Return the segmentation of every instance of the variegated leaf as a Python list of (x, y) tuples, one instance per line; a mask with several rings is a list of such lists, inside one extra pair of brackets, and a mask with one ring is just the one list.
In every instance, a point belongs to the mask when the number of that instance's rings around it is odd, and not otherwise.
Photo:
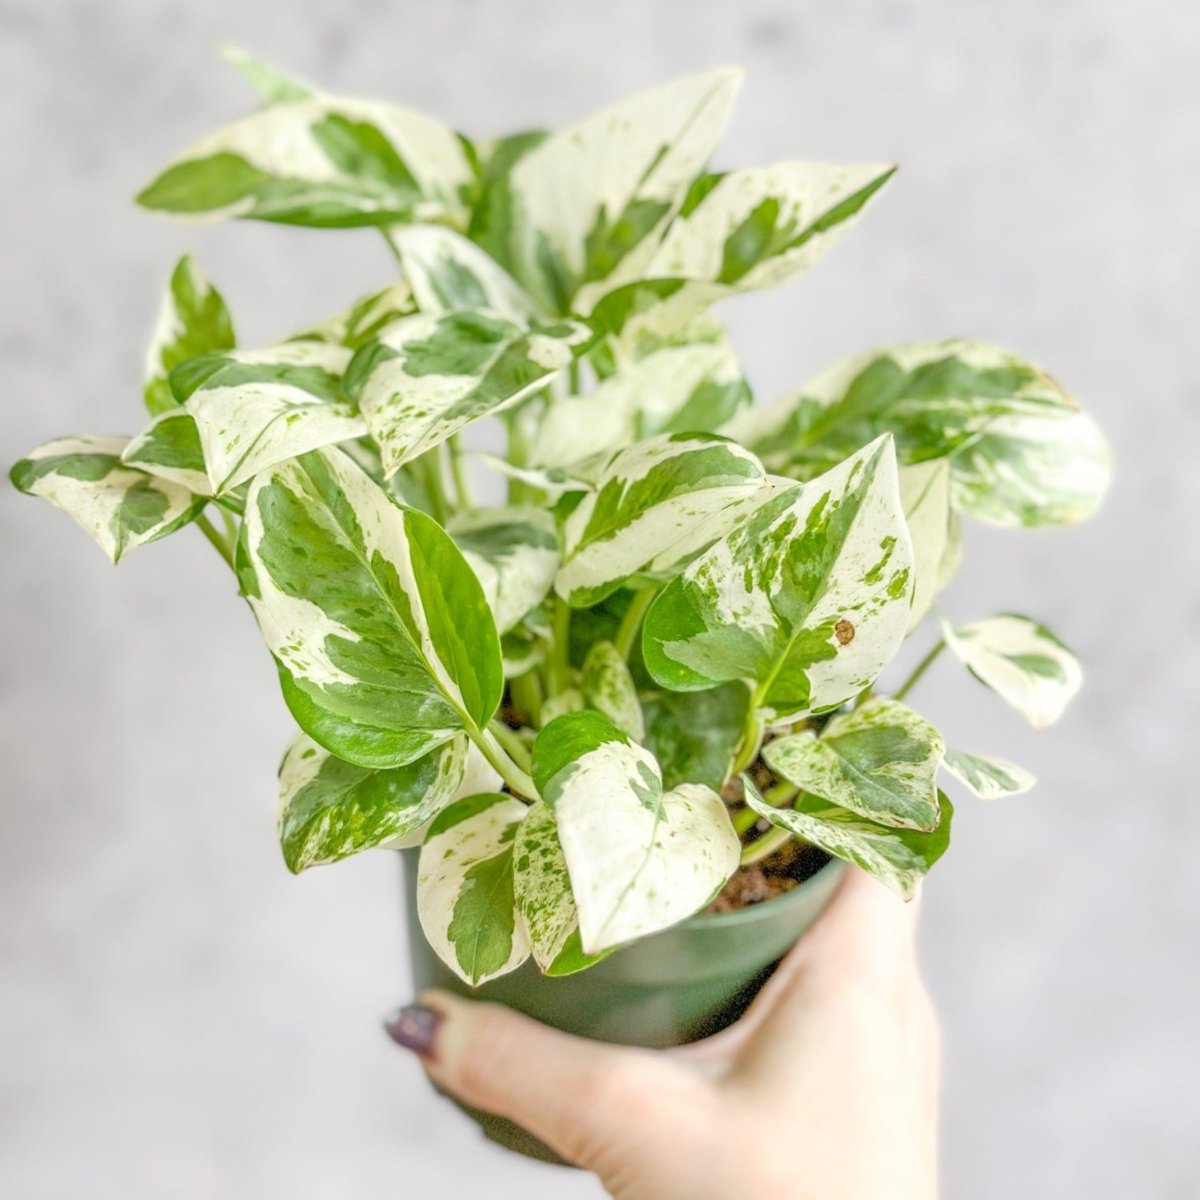
[(498, 636), (480, 584), (448, 534), (426, 515), (400, 506), (342, 452), (324, 449), (282, 463), (257, 476), (249, 491), (238, 554), (239, 576), (266, 642), (278, 665), (284, 697), (301, 728), (341, 758), (365, 767), (396, 767), (415, 760), (464, 729), (484, 729), (499, 704), (504, 681)]
[(673, 690), (697, 690), (740, 679), (753, 682), (755, 706), (771, 721), (835, 709), (875, 680), (897, 651), (905, 635), (911, 605), (913, 552), (899, 500), (896, 465), (891, 440), (884, 436), (813, 482), (782, 489), (666, 586), (646, 615), (642, 645), (648, 670), (659, 683)]
[(551, 588), (559, 560), (556, 530), (552, 515), (543, 509), (513, 507), (509, 508), (483, 508), (455, 515), (446, 526), (466, 560), (479, 579), (500, 633), (505, 634), (523, 617), (544, 600)]
[(235, 46), (230, 46), (222, 49), (222, 57), (239, 71), (255, 90), (266, 104), (286, 103), (309, 98), (316, 94), (315, 89)]
[(679, 79), (634, 95), (540, 141), (521, 156), (510, 171), (507, 193), (510, 218), (507, 252), (514, 272), (547, 310), (566, 313), (573, 306), (585, 314), (601, 293), (627, 280), (639, 278), (661, 232), (720, 139), (740, 78), (740, 71), (721, 69)]
[(1037, 779), (1030, 772), (1006, 760), (948, 749), (942, 764), (946, 771), (963, 784), (977, 797), (984, 800), (991, 800), (1024, 793), (1035, 785)]
[(546, 384), (587, 349), (592, 335), (586, 327), (572, 322), (523, 326), (485, 312), (458, 311), (439, 315), (420, 315), (397, 322), (376, 341), (363, 348), (347, 372), (347, 390), (357, 399), (373, 436), (379, 444), (388, 473), (437, 445), (480, 417), (497, 414)]
[(143, 432), (129, 441), (122, 453), (122, 460), (125, 464), (183, 487), (198, 496), (211, 496), (214, 491), (208, 476), (198, 429), (191, 413), (184, 408), (174, 407), (159, 414)]
[(523, 322), (535, 316), (534, 303), (514, 279), (480, 247), (454, 231), (438, 225), (401, 225), (389, 229), (386, 234), (400, 261), (402, 270), (421, 312), (431, 314), (462, 310), (487, 311), (514, 322)]
[(548, 407), (530, 456), (531, 461), (544, 468), (565, 468), (593, 455), (609, 455), (639, 440), (663, 432), (715, 432), (752, 398), (732, 351), (723, 343), (666, 348), (650, 355), (611, 376), (586, 396), (564, 399)]
[(253, 351), (238, 351), (221, 357), (189, 393), (185, 408), (194, 418), (212, 491), (217, 494), (228, 492), (272, 465), (325, 446), (365, 435), (368, 428), (353, 406), (340, 399), (340, 377), (351, 357), (347, 348), (299, 340)]
[(645, 744), (658, 761), (667, 789), (686, 782), (700, 783), (719, 790), (726, 781), (739, 739), (745, 726), (750, 695), (746, 685), (732, 683), (696, 692), (663, 692), (643, 704), (646, 728)]
[(100, 546), (114, 563), (136, 548), (170, 534), (197, 517), (205, 505), (204, 497), (195, 497), (187, 488), (124, 465), (120, 458), (129, 440), (111, 437), (80, 437), (59, 439), (41, 445), (13, 466), (9, 478), (21, 492), (44, 498), (76, 521)]
[(417, 913), (425, 935), (434, 951), (461, 979), (475, 986), (515, 969), (530, 956), (530, 944), (523, 920), (516, 909), (514, 887), (514, 840), (528, 809), (521, 802), (503, 794), (480, 794), (455, 802), (434, 820), (420, 853), (417, 888)]
[(705, 906), (738, 866), (740, 845), (720, 796), (704, 785), (684, 784), (664, 793), (660, 771), (652, 755), (634, 744), (604, 716), (591, 710), (562, 716), (541, 730), (533, 750), (533, 776), (544, 800), (552, 807), (578, 911), (583, 952), (592, 954), (668, 927)]
[(357, 766), (335, 757), (308, 736), (300, 732), (287, 749), (280, 770), (279, 837), (286, 864), (295, 874), (311, 866), (334, 862), (375, 847), (389, 846), (431, 820), (456, 794), (464, 774), (469, 740), (462, 734), (404, 766), (381, 770)]
[(430, 118), (394, 105), (318, 96), (271, 105), (202, 139), (179, 157), (138, 195), (140, 205), (171, 216), (207, 220), (233, 216), (320, 227), (336, 227), (389, 224), (407, 220), (445, 220), (466, 224), (463, 193), (474, 185), (474, 173), (463, 144), (454, 132)]
[(665, 434), (644, 440), (614, 455), (595, 483), (595, 490), (586, 494), (562, 524), (563, 564), (555, 580), (555, 590), (575, 607), (592, 606), (636, 576), (667, 577), (729, 530), (748, 504), (760, 504), (772, 489), (758, 460), (736, 443), (711, 435)]
[(611, 332), (630, 335), (631, 329), (645, 320), (660, 327), (690, 320), (707, 305), (732, 293), (774, 286), (807, 269), (837, 241), (894, 172), (894, 166), (847, 166), (805, 163), (786, 163), (699, 177), (692, 186), (680, 212), (636, 280), (606, 294), (591, 313), (596, 322)]
[(362, 297), (346, 311), (306, 329), (289, 340), (326, 342), (352, 350), (357, 350), (376, 338), (382, 331), (401, 318), (414, 315), (417, 311), (417, 304), (409, 283), (402, 281)]
[(497, 456), (479, 452), (475, 457), (482, 463), (507, 479), (520, 483), (544, 492), (553, 500), (569, 493), (582, 493), (590, 491), (594, 485), (590, 482), (559, 469), (519, 466)]
[(943, 621), (942, 630), (948, 647), (979, 680), (996, 692), (1027, 719), (1034, 728), (1046, 727), (1058, 719), (1082, 685), (1082, 670), (1077, 659), (1048, 629), (1027, 617), (1013, 614), (1006, 614), (957, 627)]
[(775, 808), (764, 800), (748, 777), (744, 777), (746, 803), (762, 817), (832, 855), (850, 862), (875, 876), (906, 900), (913, 898), (920, 880), (943, 854), (949, 843), (954, 807), (944, 793), (938, 792), (940, 819), (932, 831), (890, 827), (878, 824), (817, 797), (801, 794), (793, 808)]
[(587, 706), (607, 716), (617, 728), (639, 743), (645, 740), (645, 728), (643, 714), (636, 687), (625, 659), (611, 641), (601, 640), (592, 644), (583, 662), (580, 678), (582, 694)]
[(563, 715), (580, 711), (586, 707), (582, 691), (574, 687), (568, 687), (546, 699), (542, 704), (538, 719), (539, 726), (544, 727)]
[(950, 506), (950, 472), (946, 459), (936, 459), (900, 468), (899, 476), (900, 497), (914, 550), (914, 593), (908, 628), (910, 633), (930, 611), (935, 595), (942, 585), (948, 564), (952, 562), (951, 527), (953, 516)]
[(145, 406), (153, 416), (177, 407), (168, 383), (168, 374), (184, 361), (199, 355), (230, 349), (236, 344), (232, 322), (223, 298), (200, 271), (190, 255), (184, 255), (175, 266), (162, 302), (154, 333), (147, 353), (143, 387)]
[(763, 757), (773, 771), (806, 792), (883, 825), (931, 830), (938, 822), (935, 776), (946, 747), (939, 731), (903, 704), (891, 699), (878, 698), (865, 702), (846, 715), (832, 718), (818, 737), (810, 731), (771, 740), (763, 749)]
[(962, 511), (1002, 526), (1054, 525), (1080, 520), (1097, 509), (1110, 476), (1110, 451), (1096, 424), (1079, 411), (1077, 403), (1041, 369), (995, 347), (964, 341), (907, 344), (859, 355), (836, 364), (799, 392), (736, 422), (731, 432), (757, 451), (770, 468), (801, 476), (823, 468), (885, 430), (895, 435), (900, 462), (909, 463), (944, 457), (950, 461), (952, 502)]

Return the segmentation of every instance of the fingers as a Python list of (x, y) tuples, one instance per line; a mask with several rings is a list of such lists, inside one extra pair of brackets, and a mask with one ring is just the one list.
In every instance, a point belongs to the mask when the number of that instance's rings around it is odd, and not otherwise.
[(403, 1010), (386, 1025), (394, 1040), (420, 1054), (428, 1074), (440, 1085), (471, 1106), (514, 1120), (553, 1148), (562, 1158), (594, 1169), (596, 1156), (622, 1139), (630, 1127), (631, 1108), (638, 1107), (646, 1095), (653, 1094), (658, 1066), (648, 1052), (589, 1041), (556, 1031), (498, 1005), (463, 1000), (443, 991), (423, 993), (420, 1004)]

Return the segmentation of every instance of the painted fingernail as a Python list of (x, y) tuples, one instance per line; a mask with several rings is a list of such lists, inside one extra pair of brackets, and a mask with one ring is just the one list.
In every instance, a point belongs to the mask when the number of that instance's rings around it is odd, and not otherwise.
[(433, 1057), (437, 1032), (443, 1018), (441, 1013), (419, 1004), (410, 1004), (399, 1009), (385, 1021), (384, 1027), (391, 1039), (399, 1045), (425, 1058)]

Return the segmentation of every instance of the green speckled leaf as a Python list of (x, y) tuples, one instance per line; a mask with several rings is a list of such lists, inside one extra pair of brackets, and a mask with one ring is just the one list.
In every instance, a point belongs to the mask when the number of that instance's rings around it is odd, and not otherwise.
[(920, 880), (943, 854), (949, 843), (954, 807), (944, 793), (938, 792), (940, 818), (935, 829), (929, 832), (880, 825), (819, 798), (801, 795), (793, 809), (774, 808), (763, 799), (750, 779), (745, 777), (745, 802), (772, 824), (789, 831), (834, 856), (850, 862), (875, 876), (906, 900), (911, 899)]
[(735, 680), (751, 681), (755, 705), (770, 720), (783, 720), (836, 708), (874, 681), (899, 648), (907, 628), (912, 596), (912, 548), (900, 504), (895, 460), (890, 438), (878, 439), (844, 463), (810, 483), (783, 488), (665, 587), (646, 615), (642, 646), (648, 671), (660, 684), (672, 690), (699, 690)]
[(9, 477), (19, 491), (46, 499), (85, 529), (115, 564), (129, 551), (170, 534), (195, 519), (204, 507), (205, 498), (194, 496), (186, 487), (124, 465), (120, 459), (128, 444), (128, 439), (107, 437), (78, 437), (53, 440), (38, 447), (13, 466)]
[(515, 969), (530, 956), (530, 946), (523, 919), (516, 909), (514, 882), (514, 841), (528, 808), (519, 801), (502, 794), (481, 794), (459, 800), (441, 813), (431, 825), (420, 854), (417, 889), (417, 912), (423, 931), (435, 953), (464, 981), (475, 986)]
[(168, 374), (183, 362), (198, 355), (231, 349), (236, 343), (231, 319), (223, 298), (201, 272), (190, 255), (184, 255), (175, 266), (160, 311), (146, 359), (143, 387), (145, 406), (153, 416), (175, 409), (177, 403), (168, 384)]
[(449, 129), (426, 116), (392, 105), (315, 95), (271, 105), (200, 140), (171, 164), (136, 197), (142, 206), (170, 216), (204, 220), (238, 217), (320, 227), (377, 225), (409, 220), (467, 222), (462, 193), (474, 184), (474, 172), (461, 140)]
[(347, 390), (357, 399), (372, 435), (378, 441), (388, 475), (405, 463), (436, 446), (478, 418), (499, 413), (546, 384), (588, 348), (592, 335), (586, 327), (573, 322), (518, 324), (487, 312), (459, 311), (438, 315), (421, 314), (395, 323), (379, 339), (360, 350), (347, 374)]
[(742, 683), (731, 683), (719, 687), (695, 692), (664, 692), (644, 702), (646, 730), (645, 744), (660, 764), (665, 787), (670, 788), (685, 782), (700, 783), (719, 790), (725, 783), (737, 744), (746, 722), (749, 699), (749, 690)]
[(159, 414), (143, 432), (129, 441), (122, 454), (122, 461), (127, 465), (182, 486), (198, 496), (211, 496), (213, 489), (208, 476), (198, 429), (190, 412), (183, 408), (175, 407)]
[(805, 792), (884, 825), (931, 830), (939, 820), (935, 776), (946, 747), (939, 731), (908, 707), (892, 699), (876, 698), (859, 705), (851, 713), (831, 719), (819, 736), (807, 731), (769, 741), (762, 752), (766, 762), (775, 772)]
[(625, 660), (611, 641), (601, 640), (593, 643), (582, 665), (580, 676), (581, 691), (586, 705), (605, 715), (621, 730), (635, 741), (642, 742), (645, 737), (644, 719), (635, 684)]
[(598, 713), (587, 711), (561, 716), (541, 730), (533, 751), (533, 773), (545, 801), (552, 807), (578, 911), (582, 949), (590, 955), (672, 925), (702, 907), (737, 868), (740, 846), (723, 802), (713, 789), (688, 783), (664, 793), (658, 765), (650, 755)]
[(452, 540), (430, 517), (397, 504), (342, 452), (324, 449), (281, 464), (257, 476), (249, 492), (238, 555), (239, 575), (265, 640), (278, 665), (285, 700), (302, 729), (342, 759), (367, 767), (396, 767), (417, 759), (465, 728), (483, 728), (495, 712), (504, 686), (499, 641), (481, 586)]
[(818, 471), (884, 431), (892, 432), (902, 464), (946, 457), (950, 465), (952, 502), (964, 512), (1002, 526), (1038, 526), (1074, 522), (1091, 514), (1100, 503), (1110, 477), (1110, 453), (1102, 434), (1073, 399), (1042, 369), (995, 347), (964, 341), (908, 344), (858, 355), (836, 364), (798, 393), (735, 422), (731, 432), (757, 451), (770, 468), (802, 477)]
[(374, 339), (388, 327), (401, 318), (414, 315), (418, 309), (410, 286), (405, 280), (361, 297), (347, 310), (306, 329), (293, 337), (291, 341), (318, 341), (357, 350)]
[(665, 434), (649, 438), (613, 456), (590, 491), (565, 519), (562, 532), (563, 564), (555, 580), (555, 590), (574, 606), (585, 607), (597, 603), (634, 577), (667, 578), (730, 529), (748, 504), (759, 504), (770, 492), (770, 485), (757, 458), (735, 443), (710, 435)]
[(397, 840), (421, 827), (445, 807), (457, 793), (465, 771), (468, 742), (466, 736), (458, 736), (408, 764), (383, 770), (360, 767), (335, 757), (308, 736), (300, 732), (287, 749), (280, 770), (279, 838), (287, 867), (295, 874), (311, 866), (334, 862), (372, 848), (395, 845)]
[(979, 680), (996, 692), (1027, 719), (1034, 728), (1044, 728), (1058, 719), (1082, 685), (1082, 670), (1077, 659), (1048, 629), (1027, 617), (1013, 614), (1006, 614), (957, 627), (942, 621), (942, 630), (948, 647)]
[(980, 799), (991, 800), (1024, 793), (1032, 788), (1036, 782), (1035, 776), (1015, 764), (999, 758), (976, 755), (948, 749), (942, 765), (946, 771), (962, 783)]

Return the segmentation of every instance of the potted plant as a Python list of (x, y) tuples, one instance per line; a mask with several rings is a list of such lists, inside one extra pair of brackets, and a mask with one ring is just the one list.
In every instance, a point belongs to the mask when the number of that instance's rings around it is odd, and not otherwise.
[[(1059, 526), (1090, 515), (1106, 489), (1110, 456), (1100, 431), (1048, 374), (1008, 352), (964, 340), (902, 345), (840, 361), (793, 394), (758, 409), (712, 306), (729, 295), (783, 283), (822, 257), (890, 180), (893, 166), (788, 163), (718, 172), (708, 170), (740, 78), (730, 69), (689, 76), (625, 100), (567, 129), (473, 141), (430, 118), (389, 104), (336, 98), (234, 52), (263, 106), (184, 151), (137, 198), (147, 210), (193, 221), (235, 217), (323, 228), (374, 227), (398, 262), (398, 280), (330, 319), (264, 347), (238, 347), (223, 297), (187, 256), (174, 269), (149, 354), (143, 395), (150, 422), (132, 437), (67, 437), (41, 445), (12, 469), (13, 483), (71, 514), (114, 560), (190, 524), (227, 560), (262, 632), (299, 731), (282, 758), (278, 825), (285, 863), (295, 872), (375, 848), (406, 848), (416, 981), (477, 990), (577, 1033), (650, 1045), (674, 1044), (726, 1022), (823, 904), (848, 860), (907, 897), (948, 846), (952, 809), (938, 775), (986, 800), (1027, 790), (1033, 777), (1007, 761), (947, 747), (936, 727), (905, 702), (914, 682), (944, 650), (1038, 727), (1054, 722), (1081, 683), (1077, 660), (1042, 624), (1007, 614), (960, 625), (932, 616), (935, 598), (959, 567), (963, 516), (1007, 527)], [(503, 453), (478, 455), (504, 502), (480, 505), (472, 495), (463, 434), (485, 419), (503, 433)], [(935, 640), (908, 680), (888, 696), (874, 687), (910, 636)]]

